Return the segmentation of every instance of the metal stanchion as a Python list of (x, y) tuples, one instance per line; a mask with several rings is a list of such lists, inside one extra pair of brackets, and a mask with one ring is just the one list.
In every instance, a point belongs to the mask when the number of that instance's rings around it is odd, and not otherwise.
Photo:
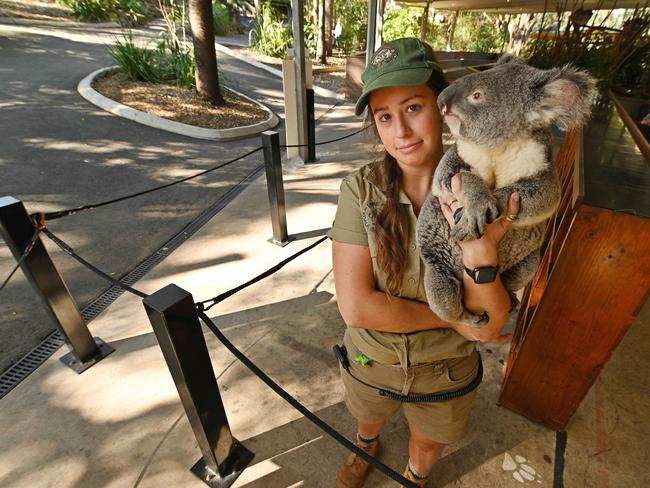
[(190, 470), (212, 488), (225, 488), (231, 486), (255, 455), (233, 438), (228, 422), (193, 299), (191, 294), (175, 285), (171, 284), (144, 299), (143, 303), (178, 392), (184, 408), (203, 456)]
[[(80, 313), (77, 305), (60, 275), (56, 269), (39, 236), (34, 244), (33, 249), (23, 261), (21, 267), (28, 280), (32, 284), (57, 326), (71, 352), (62, 357), (61, 361), (79, 374), (84, 371), (114, 351), (114, 349), (98, 338), (93, 339)], [(30, 242), (35, 230), (34, 226), (22, 202), (10, 196), (0, 198), (0, 232), (15, 258), (19, 259)]]
[(311, 87), (306, 90), (307, 112), (307, 127), (308, 135), (307, 142), (308, 146), (307, 149), (306, 162), (313, 162), (317, 161), (316, 156), (315, 133), (315, 106), (314, 91)]
[(277, 132), (273, 131), (266, 131), (262, 133), (262, 140), (266, 174), (271, 216), (273, 236), (269, 241), (277, 245), (284, 246), (289, 243), (287, 227), (281, 160), (280, 151), (279, 136)]

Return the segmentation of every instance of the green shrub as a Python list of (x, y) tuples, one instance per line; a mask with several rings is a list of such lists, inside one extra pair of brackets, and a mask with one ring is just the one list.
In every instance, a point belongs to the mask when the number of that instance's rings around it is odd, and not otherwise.
[(213, 19), (215, 35), (227, 35), (231, 33), (232, 25), (232, 21), (230, 12), (227, 6), (223, 4), (220, 0), (212, 0)]
[(354, 52), (365, 50), (368, 20), (368, 2), (364, 0), (349, 0), (341, 2), (335, 2), (335, 18), (338, 19), (342, 27), (342, 31), (341, 35), (337, 41), (337, 47), (341, 49), (347, 54)]
[(113, 18), (119, 21), (121, 25), (130, 26), (136, 24), (148, 15), (148, 11), (144, 4), (141, 0), (61, 0), (62, 3), (72, 9), (75, 14), (83, 21), (105, 21)]
[(385, 41), (389, 41), (404, 37), (419, 37), (420, 31), (420, 24), (422, 16), (422, 9), (420, 8), (395, 6), (395, 8), (391, 8), (387, 13), (387, 17), (383, 25), (382, 37)]
[(269, 1), (262, 5), (260, 14), (256, 18), (251, 37), (251, 41), (254, 48), (261, 53), (274, 57), (284, 57), (288, 48), (292, 46), (292, 35), (288, 25), (273, 9)]
[(159, 82), (159, 75), (156, 63), (156, 52), (136, 46), (133, 41), (132, 36), (129, 34), (124, 36), (124, 41), (117, 40), (114, 46), (108, 48), (110, 55), (125, 73), (133, 80), (150, 82), (154, 83)]
[(133, 80), (154, 83), (167, 83), (188, 88), (195, 88), (195, 60), (191, 45), (180, 43), (176, 44), (168, 39), (161, 40), (155, 50), (150, 49), (146, 46), (142, 47), (136, 46), (130, 34), (125, 34), (123, 41), (116, 41), (115, 45), (109, 48), (109, 53), (124, 72)]

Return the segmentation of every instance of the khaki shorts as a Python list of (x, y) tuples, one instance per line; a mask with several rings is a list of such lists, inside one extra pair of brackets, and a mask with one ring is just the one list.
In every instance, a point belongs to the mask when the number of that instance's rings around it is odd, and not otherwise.
[[(441, 402), (419, 403), (402, 403), (401, 401), (379, 396), (379, 392), (355, 380), (341, 365), (341, 374), (345, 392), (345, 403), (352, 416), (369, 423), (382, 423), (393, 415), (402, 407), (407, 421), (421, 433), (433, 441), (446, 444), (458, 441), (465, 435), (468, 426), (469, 416), (477, 394), (477, 390), (455, 399)], [(368, 365), (362, 366), (352, 360), (360, 352), (345, 335), (344, 343), (347, 349), (351, 373), (366, 383), (402, 394), (424, 394), (458, 390), (471, 382), (476, 376), (478, 369), (478, 352), (468, 356), (408, 367), (406, 371), (399, 365), (385, 365), (371, 360)]]

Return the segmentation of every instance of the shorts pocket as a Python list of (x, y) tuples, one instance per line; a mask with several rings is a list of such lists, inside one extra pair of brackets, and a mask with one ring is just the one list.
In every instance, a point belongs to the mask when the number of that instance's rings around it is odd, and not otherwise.
[(469, 356), (458, 358), (449, 359), (446, 362), (445, 372), (447, 381), (452, 385), (456, 385), (463, 386), (471, 382), (475, 378), (478, 371), (478, 354), (475, 352)]

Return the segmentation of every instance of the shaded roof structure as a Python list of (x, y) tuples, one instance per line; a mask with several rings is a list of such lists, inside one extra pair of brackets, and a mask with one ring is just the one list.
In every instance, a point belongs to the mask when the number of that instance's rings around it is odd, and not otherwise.
[[(579, 9), (610, 9), (644, 7), (650, 6), (647, 2), (636, 0), (623, 0), (613, 1), (591, 0), (578, 1), (542, 0), (431, 0), (430, 4), (431, 8), (446, 10), (475, 11), (497, 13), (517, 13), (550, 12), (556, 12), (559, 8), (563, 11), (573, 11)], [(406, 0), (398, 3), (423, 6), (427, 5), (427, 0)]]

